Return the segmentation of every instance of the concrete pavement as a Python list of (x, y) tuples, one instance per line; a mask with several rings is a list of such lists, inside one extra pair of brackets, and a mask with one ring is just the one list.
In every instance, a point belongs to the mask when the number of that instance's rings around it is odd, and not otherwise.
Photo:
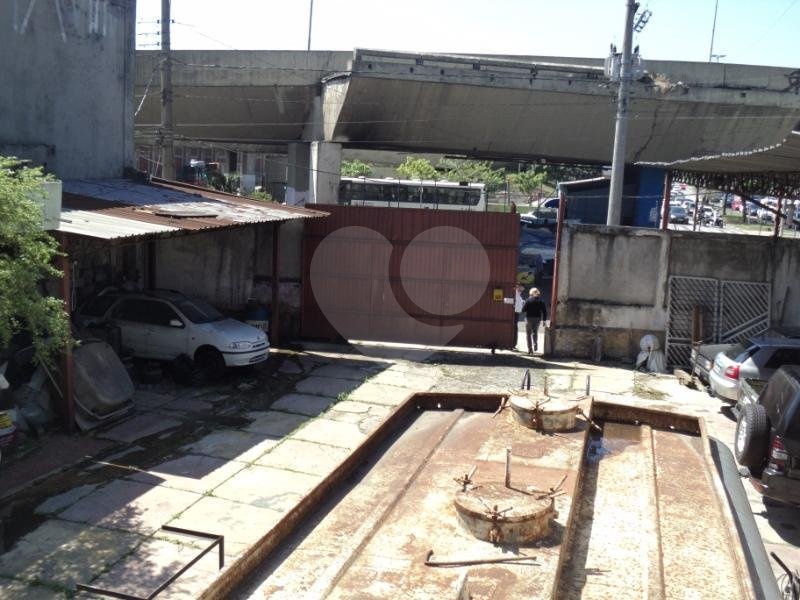
[[(80, 582), (145, 596), (200, 551), (205, 541), (160, 531), (163, 524), (224, 534), (227, 565), (261, 537), (317, 483), (337, 466), (409, 393), (421, 391), (504, 392), (518, 387), (525, 368), (531, 367), (535, 386), (542, 386), (545, 375), (552, 390), (584, 389), (588, 375), (596, 398), (697, 414), (705, 417), (710, 434), (730, 444), (736, 425), (719, 401), (679, 385), (674, 377), (634, 373), (629, 366), (552, 361), (510, 352), (436, 350), (372, 344), (362, 348), (316, 345), (296, 354), (273, 357), (283, 361), (270, 380), (237, 395), (220, 390), (179, 390), (172, 394), (142, 393), (139, 415), (97, 436), (121, 440), (122, 450), (101, 460), (88, 461), (67, 474), (68, 483), (55, 493), (38, 498), (30, 529), (0, 556), (0, 598), (67, 598)], [(800, 565), (800, 522), (794, 509), (765, 505), (751, 486), (745, 485), (764, 542), (794, 565)], [(193, 598), (220, 574), (212, 551), (159, 597)], [(153, 453), (148, 463), (137, 457)], [(257, 582), (250, 593), (259, 597)]]

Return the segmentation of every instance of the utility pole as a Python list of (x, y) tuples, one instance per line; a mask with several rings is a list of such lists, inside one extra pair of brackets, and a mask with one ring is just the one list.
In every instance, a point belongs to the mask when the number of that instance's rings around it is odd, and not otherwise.
[(607, 225), (620, 225), (622, 208), (622, 193), (624, 178), (624, 173), (628, 119), (629, 95), (631, 79), (632, 55), (632, 38), (633, 20), (639, 4), (633, 0), (627, 0), (620, 81), (618, 95), (618, 102), (612, 164), (612, 169), (607, 218)]
[(308, 36), (307, 51), (310, 51), (311, 41), (312, 30), (313, 12), (313, 0), (310, 0), (309, 20), (308, 31)]
[(170, 30), (171, 19), (170, 8), (170, 0), (161, 0), (161, 135), (162, 159), (162, 174), (164, 179), (175, 180), (173, 136), (173, 107)]

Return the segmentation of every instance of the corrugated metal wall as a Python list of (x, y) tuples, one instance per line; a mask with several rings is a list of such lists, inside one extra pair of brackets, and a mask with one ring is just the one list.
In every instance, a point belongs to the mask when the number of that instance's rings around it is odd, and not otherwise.
[(308, 220), (305, 229), (301, 329), (303, 337), (331, 339), (339, 338), (437, 345), (474, 346), (508, 348), (515, 346), (516, 334), (513, 319), (513, 306), (495, 298), (495, 290), (502, 290), (501, 298), (513, 298), (518, 250), (519, 221), (517, 215), (414, 209), (398, 209), (325, 205), (318, 208), (330, 212), (329, 218)]

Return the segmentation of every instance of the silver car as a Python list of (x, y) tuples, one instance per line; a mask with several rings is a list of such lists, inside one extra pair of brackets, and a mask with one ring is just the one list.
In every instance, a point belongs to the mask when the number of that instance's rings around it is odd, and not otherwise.
[(712, 394), (736, 403), (739, 397), (740, 380), (745, 378), (750, 379), (768, 380), (773, 373), (782, 365), (800, 365), (800, 339), (778, 336), (754, 337), (746, 347), (740, 343), (716, 354), (712, 367), (709, 371), (709, 384)]
[(252, 365), (267, 360), (269, 344), (265, 333), (256, 328), (226, 317), (207, 303), (187, 297), (176, 291), (155, 290), (143, 292), (129, 292), (109, 291), (96, 296), (75, 314), (75, 321), (82, 327), (100, 323), (110, 323), (120, 328), (123, 347), (139, 358), (168, 361), (183, 357), (191, 358), (202, 370), (218, 376), (228, 367)]

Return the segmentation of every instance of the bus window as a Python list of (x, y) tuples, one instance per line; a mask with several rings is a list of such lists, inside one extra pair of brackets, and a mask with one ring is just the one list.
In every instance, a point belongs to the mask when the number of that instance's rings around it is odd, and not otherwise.
[(480, 201), (481, 194), (479, 190), (470, 190), (465, 193), (466, 195), (466, 200), (465, 204), (471, 206), (477, 206)]
[(361, 203), (366, 199), (365, 194), (364, 188), (364, 184), (360, 183), (353, 183), (351, 186), (350, 200), (356, 202)]
[(350, 182), (346, 182), (342, 181), (344, 182), (340, 182), (339, 191), (339, 198), (338, 200), (339, 204), (347, 205), (351, 205), (351, 186)]
[(380, 188), (380, 198), (381, 202), (385, 202), (387, 206), (391, 206), (393, 204), (397, 204), (397, 186), (392, 183), (383, 183), (379, 186)]
[(364, 184), (364, 200), (370, 202), (378, 201), (381, 199), (380, 194), (380, 189), (378, 185), (372, 184)]
[(407, 189), (407, 194), (406, 198), (400, 201), (409, 203), (418, 204), (421, 202), (421, 188), (416, 186), (412, 186)]
[(431, 204), (435, 205), (437, 203), (436, 188), (434, 187), (420, 187), (419, 189), (421, 194), (420, 199), (421, 203), (427, 204)]

